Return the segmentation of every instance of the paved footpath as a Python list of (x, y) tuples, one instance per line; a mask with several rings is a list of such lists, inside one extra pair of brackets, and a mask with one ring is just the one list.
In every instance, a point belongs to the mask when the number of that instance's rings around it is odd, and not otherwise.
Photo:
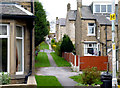
[(61, 85), (65, 87), (66, 86), (73, 86), (78, 83), (69, 78), (71, 76), (77, 75), (80, 73), (74, 72), (73, 73), (70, 67), (57, 67), (57, 66), (55, 62), (50, 54), (50, 52), (52, 52), (51, 46), (49, 44), (50, 50), (44, 50), (44, 52), (46, 52), (48, 56), (51, 66), (52, 67), (42, 67), (38, 69), (37, 70), (37, 71), (36, 75), (41, 75), (52, 76), (56, 76), (61, 84)]

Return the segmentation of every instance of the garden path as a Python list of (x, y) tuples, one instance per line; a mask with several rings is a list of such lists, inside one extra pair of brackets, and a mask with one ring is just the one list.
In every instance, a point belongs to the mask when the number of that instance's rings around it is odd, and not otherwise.
[(72, 88), (69, 86), (76, 86), (74, 85), (78, 83), (69, 78), (70, 76), (74, 76), (79, 74), (81, 73), (76, 72), (72, 72), (71, 68), (69, 67), (57, 67), (56, 63), (55, 62), (50, 54), (52, 51), (52, 49), (50, 45), (49, 46), (50, 50), (45, 50), (42, 52), (46, 52), (48, 56), (49, 62), (50, 60), (51, 67), (42, 67), (38, 69), (37, 68), (37, 72), (36, 75), (40, 75), (51, 76), (56, 76), (63, 87), (64, 86), (66, 88), (66, 87), (69, 88), (69, 87)]

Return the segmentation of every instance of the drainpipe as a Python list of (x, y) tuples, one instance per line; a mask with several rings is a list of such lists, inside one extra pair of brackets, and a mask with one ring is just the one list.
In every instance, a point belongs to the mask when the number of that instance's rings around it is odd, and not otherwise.
[(105, 30), (106, 38), (106, 57), (108, 55), (107, 50), (107, 26), (105, 26)]
[[(31, 25), (30, 29), (31, 27), (30, 32), (30, 66), (29, 64), (30, 68), (29, 66), (29, 72), (25, 77), (25, 83), (27, 83), (28, 77), (28, 76), (32, 75), (32, 38), (33, 34), (32, 36), (33, 30), (33, 23), (32, 21)], [(31, 11), (33, 14), (33, 4), (32, 0), (31, 1)]]

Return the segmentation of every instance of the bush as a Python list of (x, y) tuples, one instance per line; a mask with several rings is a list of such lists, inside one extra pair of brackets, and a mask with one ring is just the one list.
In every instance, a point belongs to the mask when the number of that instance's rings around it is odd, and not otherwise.
[(61, 42), (58, 42), (56, 46), (55, 51), (58, 56), (61, 56), (62, 55), (61, 50), (60, 46), (61, 48)]
[(11, 79), (8, 73), (6, 75), (3, 71), (2, 74), (0, 76), (0, 81), (2, 85), (9, 84), (10, 83), (10, 79)]
[(51, 43), (55, 43), (55, 39), (53, 39), (52, 38)]
[(62, 43), (60, 49), (61, 47), (61, 52), (72, 52), (74, 48), (74, 46), (68, 35), (64, 35)]
[(91, 67), (93, 68), (85, 68), (87, 69), (83, 70), (82, 79), (82, 84), (88, 85), (87, 84), (91, 85), (98, 84), (102, 84), (101, 80), (100, 79), (100, 72), (99, 70), (98, 72), (96, 67)]

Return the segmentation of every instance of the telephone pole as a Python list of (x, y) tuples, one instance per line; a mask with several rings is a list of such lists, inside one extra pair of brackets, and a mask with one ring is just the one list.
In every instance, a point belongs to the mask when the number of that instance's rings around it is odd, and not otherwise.
[(116, 72), (116, 50), (115, 37), (115, 19), (114, 19), (115, 15), (114, 16), (113, 14), (115, 14), (115, 4), (115, 0), (111, 0), (113, 1), (112, 4), (112, 13), (113, 17), (114, 21), (113, 19), (112, 22), (112, 88), (113, 88), (117, 87), (117, 83)]

